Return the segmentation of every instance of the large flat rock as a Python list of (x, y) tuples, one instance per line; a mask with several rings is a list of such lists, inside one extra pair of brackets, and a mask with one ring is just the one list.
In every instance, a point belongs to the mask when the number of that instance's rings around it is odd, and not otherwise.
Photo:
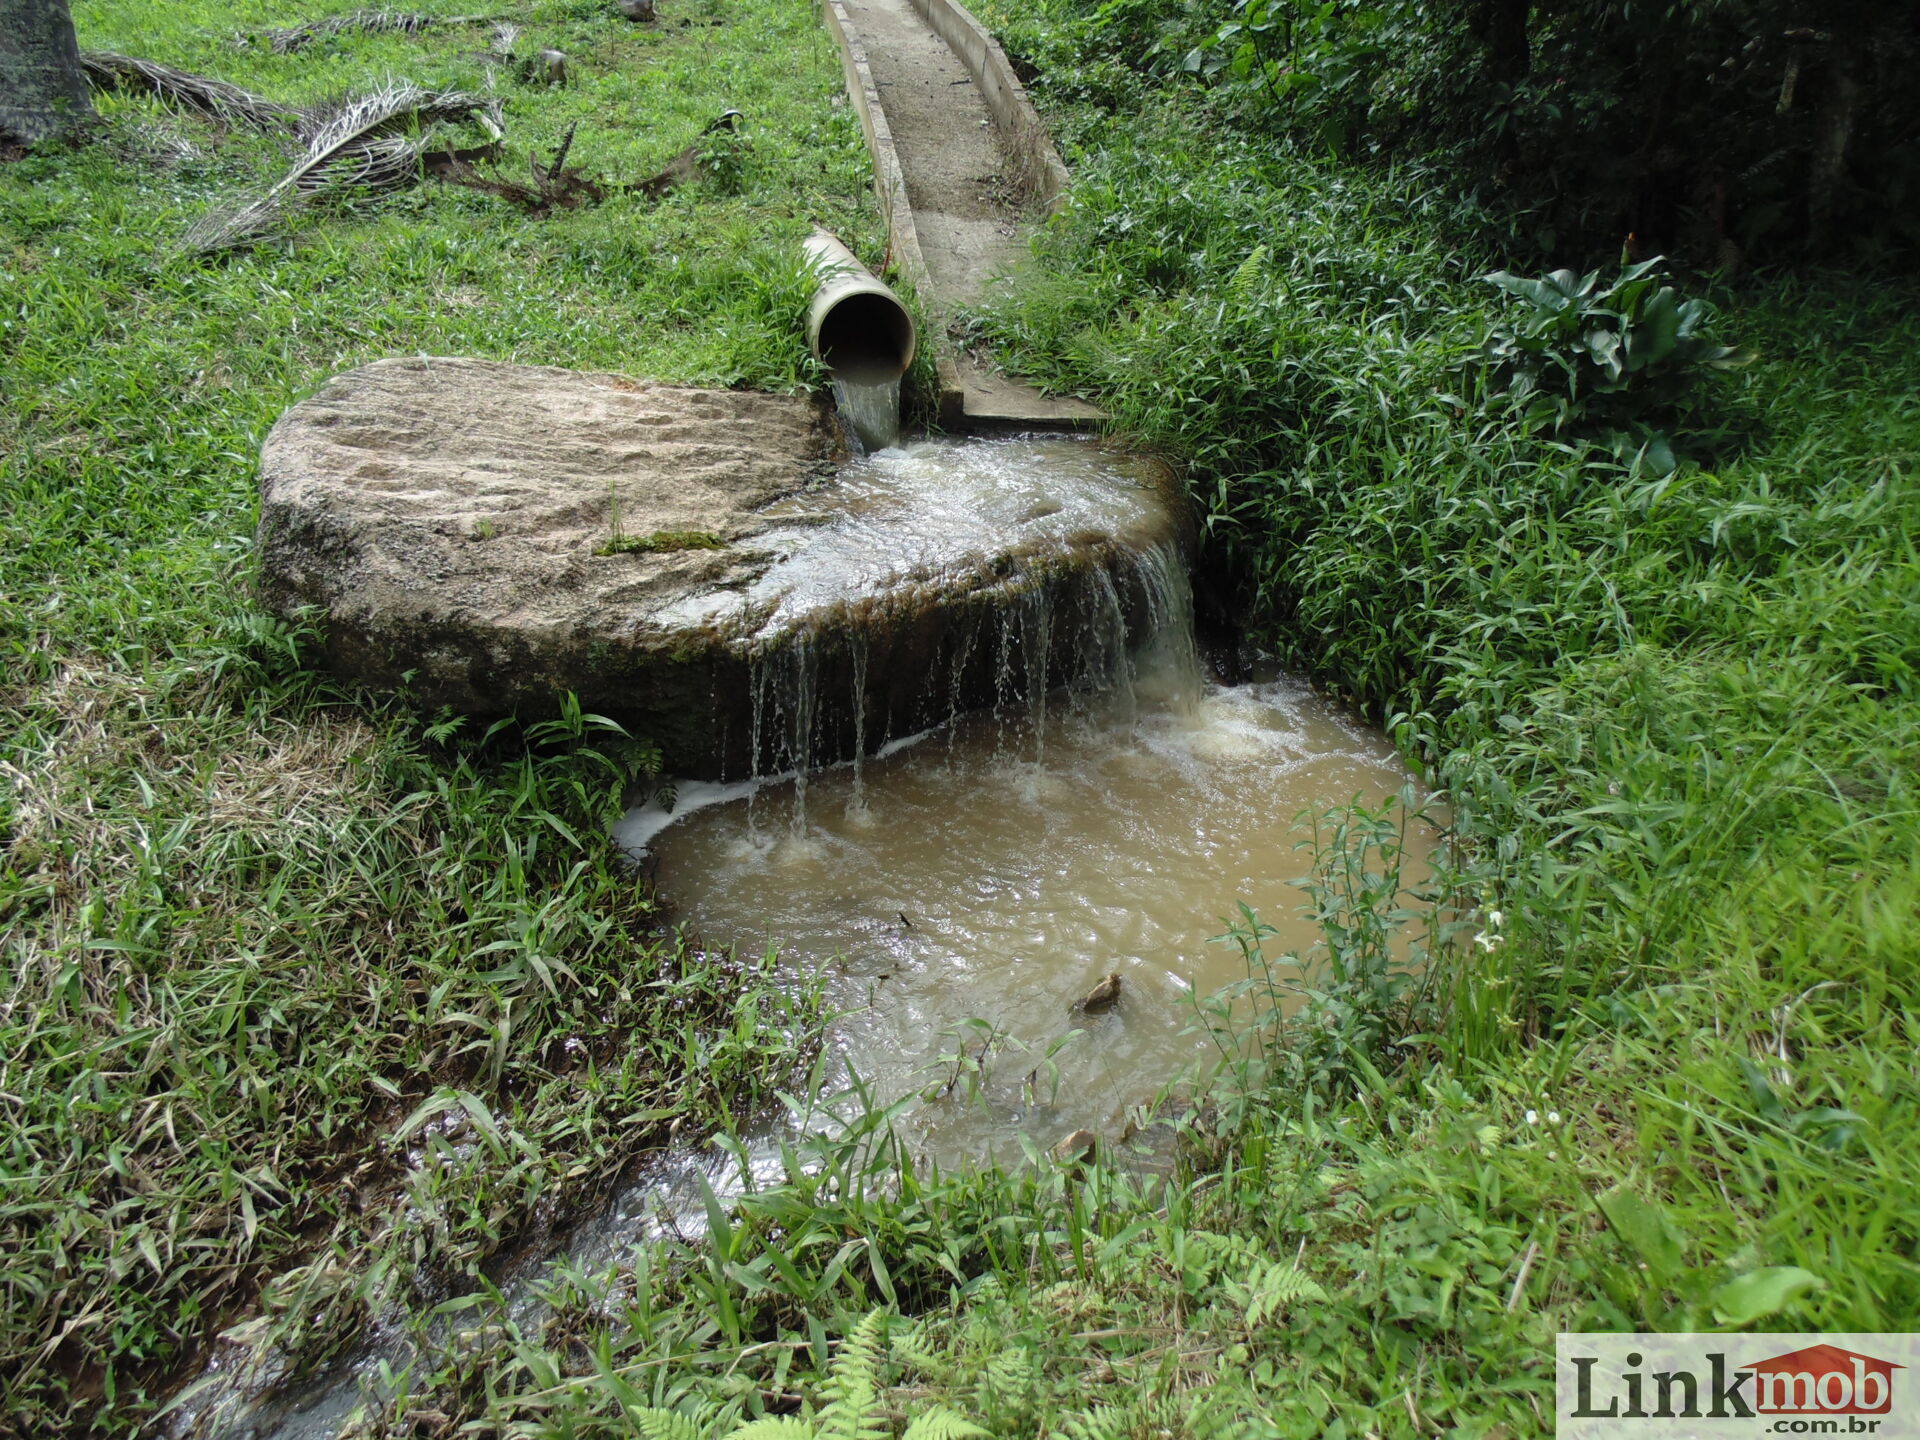
[[(996, 662), (977, 636), (1010, 613), (1062, 609), (1054, 648), (1071, 643), (1067, 607), (1135, 611), (1153, 600), (1133, 574), (1139, 555), (1183, 544), (1182, 510), (1163, 467), (1074, 443), (907, 447), (845, 470), (837, 426), (811, 399), (663, 386), (623, 377), (459, 359), (388, 359), (339, 376), (280, 418), (262, 450), (261, 597), (276, 612), (318, 611), (336, 670), (374, 685), (404, 689), (421, 703), (483, 715), (553, 713), (566, 692), (656, 741), (682, 774), (741, 773), (774, 757), (825, 758), (879, 743), (929, 711), (991, 699)], [(803, 687), (804, 734), (777, 740), (775, 726), (793, 727), (785, 687)], [(1041, 654), (1043, 683), (1056, 658)]]

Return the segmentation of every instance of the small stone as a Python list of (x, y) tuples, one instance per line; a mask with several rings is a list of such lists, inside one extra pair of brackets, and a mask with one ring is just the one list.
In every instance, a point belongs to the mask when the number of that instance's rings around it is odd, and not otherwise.
[(1122, 982), (1119, 973), (1109, 973), (1079, 1002), (1078, 1009), (1087, 1014), (1102, 1013), (1114, 1007), (1121, 1000)]
[(1056, 1145), (1052, 1153), (1057, 1164), (1068, 1168), (1077, 1168), (1092, 1160), (1099, 1140), (1091, 1129), (1082, 1128), (1074, 1131)]

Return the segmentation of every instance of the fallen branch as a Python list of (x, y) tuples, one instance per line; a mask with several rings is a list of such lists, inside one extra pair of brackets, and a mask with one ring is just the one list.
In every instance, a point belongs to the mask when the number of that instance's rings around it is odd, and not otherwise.
[(659, 172), (628, 187), (632, 191), (657, 201), (672, 190), (704, 178), (709, 147), (716, 142), (712, 138), (724, 133), (732, 135), (742, 114), (737, 110), (729, 110), (702, 130), (700, 138), (680, 152)]
[(124, 91), (148, 94), (175, 108), (188, 110), (225, 123), (242, 125), (259, 130), (289, 130), (299, 127), (300, 112), (223, 81), (212, 79), (147, 60), (106, 52), (87, 51), (80, 55), (81, 66), (94, 88), (104, 91)]
[(443, 182), (469, 188), (507, 200), (525, 210), (534, 219), (544, 218), (556, 210), (577, 208), (603, 202), (608, 193), (606, 187), (580, 170), (565, 167), (578, 123), (570, 125), (552, 161), (544, 167), (536, 157), (530, 157), (529, 166), (534, 183), (531, 187), (502, 178), (497, 172), (485, 176), (473, 167), (472, 158), (496, 159), (497, 153), (479, 158), (467, 152), (447, 152), (429, 159), (428, 171)]
[(445, 17), (413, 12), (362, 10), (290, 27), (259, 32), (275, 54), (294, 53), (321, 39), (343, 34), (420, 33), (429, 29), (492, 24), (503, 18), (495, 14)]

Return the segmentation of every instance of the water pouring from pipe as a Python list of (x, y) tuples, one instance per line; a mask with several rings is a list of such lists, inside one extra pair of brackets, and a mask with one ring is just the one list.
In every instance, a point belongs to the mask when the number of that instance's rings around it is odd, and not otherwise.
[(864, 267), (838, 239), (824, 230), (815, 230), (803, 246), (820, 281), (806, 319), (810, 349), (832, 374), (837, 405), (846, 423), (868, 453), (895, 445), (900, 435), (900, 383), (913, 362), (917, 340), (913, 320), (898, 296)]

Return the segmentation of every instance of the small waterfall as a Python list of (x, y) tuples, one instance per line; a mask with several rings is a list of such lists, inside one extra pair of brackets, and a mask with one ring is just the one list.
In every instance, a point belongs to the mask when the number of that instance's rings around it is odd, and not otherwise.
[(1202, 674), (1194, 631), (1191, 583), (1181, 556), (1172, 545), (1161, 543), (1137, 553), (1131, 560), (1132, 579), (1142, 592), (1145, 614), (1144, 632), (1136, 648), (1153, 647), (1166, 662), (1165, 671), (1171, 678), (1174, 689), (1169, 697), (1182, 712), (1191, 712), (1198, 703), (1202, 690)]
[[(816, 636), (799, 633), (785, 643), (756, 654), (751, 661), (751, 717), (750, 762), (752, 779), (792, 772), (795, 780), (790, 830), (794, 839), (805, 837), (806, 825), (807, 782), (811, 767), (817, 706), (819, 659)], [(749, 800), (750, 827), (757, 840), (757, 819)]]
[(1018, 608), (1026, 671), (1028, 713), (1035, 737), (1035, 764), (1044, 765), (1053, 622), (1052, 593), (1042, 586), (1034, 589)]
[[(942, 543), (975, 544), (956, 571), (934, 568), (918, 559), (929, 538), (920, 530), (889, 531), (864, 508), (841, 530), (825, 530), (834, 575), (911, 576), (911, 585), (823, 605), (815, 570), (766, 595), (768, 610), (750, 654), (750, 780), (791, 777), (787, 839), (807, 840), (819, 757), (851, 760), (847, 818), (866, 824), (868, 749), (897, 741), (896, 724), (945, 727), (949, 754), (965, 710), (991, 707), (996, 745), (1007, 759), (1028, 759), (1044, 770), (1058, 731), (1059, 690), (1077, 711), (1113, 695), (1123, 716), (1156, 709), (1190, 712), (1202, 690), (1183, 549), (1165, 529), (1159, 541), (1090, 543), (1080, 516), (1062, 517), (1063, 497), (1091, 520), (1132, 501), (1097, 468), (1075, 471), (1080, 455), (1060, 454), (1057, 469), (995, 464), (999, 451), (912, 445), (866, 463), (858, 506), (906, 478), (947, 508), (936, 512)], [(931, 598), (954, 609), (939, 631), (914, 628)], [(764, 800), (748, 804), (748, 828), (758, 842), (766, 822), (755, 813)], [(887, 386), (841, 386), (843, 403)], [(995, 531), (986, 517), (997, 508), (1009, 528)], [(902, 666), (916, 676), (903, 688)], [(871, 719), (887, 716), (877, 735)]]
[[(762, 768), (764, 722), (767, 696), (767, 672), (764, 657), (756, 656), (751, 664), (749, 685), (751, 698), (749, 745), (747, 756), (747, 774), (749, 782), (757, 780), (764, 772)], [(759, 841), (757, 791), (750, 788), (747, 800), (747, 815), (749, 839), (755, 843)]]
[(852, 794), (848, 809), (849, 815), (864, 816), (866, 812), (864, 792), (864, 766), (866, 743), (867, 676), (869, 645), (865, 635), (857, 635), (851, 640), (852, 658), (852, 686), (850, 700), (853, 721), (854, 743), (852, 766)]
[(948, 678), (945, 723), (949, 753), (956, 733), (955, 724), (961, 712), (966, 673), (978, 640), (980, 628), (977, 622), (964, 626), (954, 647)]
[(1124, 607), (1112, 573), (1103, 567), (1093, 573), (1082, 597), (1081, 618), (1083, 682), (1086, 689), (1119, 694), (1125, 713), (1130, 719), (1137, 710)]
[(797, 637), (789, 649), (792, 660), (793, 723), (790, 746), (795, 772), (791, 835), (796, 840), (804, 839), (806, 832), (807, 781), (810, 768), (814, 724), (817, 671), (812, 636)]
[(858, 441), (863, 453), (870, 453), (895, 446), (899, 443), (901, 384), (899, 379), (872, 381), (836, 378), (832, 384), (837, 410)]

